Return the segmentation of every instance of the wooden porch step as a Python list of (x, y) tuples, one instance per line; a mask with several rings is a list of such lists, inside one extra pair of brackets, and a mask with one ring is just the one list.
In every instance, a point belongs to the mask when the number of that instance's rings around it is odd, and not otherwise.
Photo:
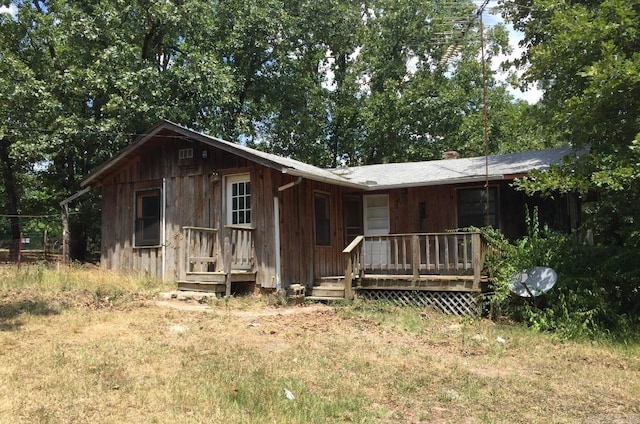
[(222, 284), (213, 282), (203, 282), (181, 281), (177, 281), (177, 289), (180, 291), (186, 291), (203, 292), (225, 294), (226, 286), (223, 282)]
[(316, 301), (331, 301), (344, 300), (344, 297), (340, 297), (320, 296), (307, 296), (306, 295), (305, 300)]
[[(226, 275), (224, 272), (187, 272), (185, 276), (185, 281), (202, 283), (206, 282), (217, 283), (225, 283)], [(243, 270), (231, 270), (231, 282), (255, 282), (256, 276), (256, 272), (245, 271)]]
[(340, 286), (315, 286), (312, 288), (311, 297), (316, 297), (339, 298), (344, 298), (344, 284)]
[(203, 282), (218, 283), (225, 283), (225, 272), (187, 272), (185, 276), (185, 281), (188, 282), (205, 283)]
[(316, 279), (315, 285), (325, 287), (344, 287), (345, 277), (343, 276), (328, 276), (322, 277)]

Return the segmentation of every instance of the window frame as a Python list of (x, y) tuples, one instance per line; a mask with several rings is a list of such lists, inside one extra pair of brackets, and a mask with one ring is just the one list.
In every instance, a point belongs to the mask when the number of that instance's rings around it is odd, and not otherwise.
[[(314, 226), (314, 246), (323, 247), (331, 247), (333, 240), (332, 234), (331, 209), (331, 196), (329, 193), (318, 191), (314, 191), (313, 202)], [(323, 207), (325, 215), (322, 219), (322, 221), (319, 221), (317, 202), (319, 198), (325, 202)], [(319, 238), (319, 231), (326, 234), (321, 234), (322, 238)], [(321, 223), (323, 227), (319, 227)]]
[[(230, 175), (225, 178), (226, 202), (226, 223), (230, 226), (238, 226), (250, 228), (252, 227), (253, 217), (253, 211), (250, 173)], [(249, 193), (243, 193), (244, 204), (244, 208), (235, 208), (238, 210), (234, 210), (233, 205), (233, 184), (237, 183), (244, 183), (249, 185)], [(241, 210), (244, 215), (246, 223), (233, 223), (233, 213), (239, 211)], [(246, 219), (247, 211), (249, 216), (248, 222)], [(247, 206), (247, 196), (249, 201)]]
[[(163, 234), (162, 224), (163, 220), (162, 191), (161, 187), (152, 187), (148, 188), (140, 189), (134, 191), (134, 220), (133, 243), (133, 248), (156, 248), (161, 247), (161, 243)], [(157, 215), (142, 215), (144, 208), (142, 202), (145, 197), (157, 197)], [(157, 227), (157, 235), (152, 238), (143, 238), (144, 234), (145, 224), (146, 220), (154, 220)]]
[[(498, 185), (489, 185), (489, 206), (492, 210), (492, 213), (488, 214), (495, 217), (492, 223), (487, 224), (486, 222), (480, 226), (472, 224), (465, 225), (461, 225), (460, 193), (465, 191), (486, 192), (486, 187), (482, 186), (477, 186), (456, 188), (456, 197), (455, 201), (456, 209), (456, 220), (457, 228), (465, 228), (470, 226), (481, 227), (491, 226), (496, 229), (500, 229), (500, 191)], [(484, 216), (486, 216), (486, 212), (483, 207), (482, 213), (484, 223)], [(464, 214), (467, 215), (481, 215), (478, 213), (473, 214)]]

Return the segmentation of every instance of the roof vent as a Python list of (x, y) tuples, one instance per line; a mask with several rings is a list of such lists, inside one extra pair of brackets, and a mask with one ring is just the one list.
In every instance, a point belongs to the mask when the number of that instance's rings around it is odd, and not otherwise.
[(442, 155), (442, 159), (444, 160), (455, 159), (459, 159), (460, 157), (459, 153), (457, 151), (451, 150), (447, 150), (449, 151), (445, 151)]
[(188, 148), (184, 149), (179, 149), (178, 154), (179, 152), (179, 160), (182, 160), (193, 159), (193, 148)]

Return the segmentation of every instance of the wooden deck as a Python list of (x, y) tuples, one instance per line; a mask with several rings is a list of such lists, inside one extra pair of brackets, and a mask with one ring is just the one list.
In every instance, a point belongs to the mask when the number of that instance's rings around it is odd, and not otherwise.
[[(343, 251), (347, 265), (344, 276), (325, 277), (318, 280), (311, 291), (310, 299), (351, 299), (360, 294), (368, 293), (370, 297), (390, 299), (391, 293), (414, 292), (428, 292), (449, 293), (449, 299), (456, 293), (461, 293), (458, 297), (467, 299), (480, 293), (482, 284), (487, 282), (487, 277), (481, 274), (485, 251), (485, 246), (479, 233), (467, 232), (447, 233), (397, 234), (378, 236), (359, 236)], [(377, 291), (387, 294), (370, 295)]]
[(186, 234), (186, 266), (182, 276), (178, 283), (178, 290), (203, 291), (213, 292), (228, 295), (232, 294), (232, 284), (237, 283), (256, 283), (256, 272), (254, 268), (254, 260), (255, 256), (253, 236), (253, 228), (238, 226), (225, 226), (223, 240), (219, 240), (218, 229), (188, 226), (183, 228)]
[(378, 236), (358, 236), (343, 252), (346, 258), (345, 285), (345, 296), (351, 296), (352, 288), (361, 289), (456, 291), (480, 292), (483, 278), (481, 274), (485, 248), (479, 233), (467, 232), (397, 234)]
[(412, 276), (394, 275), (365, 275), (367, 276), (357, 281), (356, 289), (374, 289), (397, 290), (420, 290), (443, 291), (463, 291), (478, 292), (481, 290), (476, 287), (473, 276), (462, 275), (440, 276), (423, 275), (416, 279)]
[[(396, 234), (377, 236), (357, 236), (343, 252), (346, 265), (344, 275), (320, 277), (315, 283), (308, 298), (324, 300), (353, 299), (355, 295), (365, 298), (406, 302), (411, 300), (423, 304), (451, 305), (450, 309), (453, 313), (474, 310), (475, 300), (481, 291), (481, 284), (488, 279), (481, 274), (485, 248), (479, 233), (465, 232), (446, 233)], [(206, 291), (229, 295), (234, 291), (233, 285), (256, 283), (256, 279), (253, 228), (230, 226), (223, 228), (221, 239), (217, 228), (183, 227), (186, 234), (186, 266), (178, 285), (179, 290)]]

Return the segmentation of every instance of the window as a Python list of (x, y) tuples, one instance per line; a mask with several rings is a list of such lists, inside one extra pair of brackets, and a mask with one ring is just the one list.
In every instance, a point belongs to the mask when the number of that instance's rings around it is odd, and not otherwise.
[(330, 209), (329, 196), (330, 195), (322, 193), (314, 193), (314, 206), (315, 228), (315, 244), (321, 246), (331, 246), (331, 240)]
[(178, 154), (178, 168), (190, 168), (196, 165), (194, 157), (194, 148), (185, 148), (183, 149), (179, 149)]
[(251, 225), (251, 188), (249, 179), (249, 175), (242, 175), (240, 176), (232, 176), (227, 178), (227, 197), (228, 205), (227, 209), (228, 215), (227, 222), (231, 225)]
[(193, 159), (193, 148), (189, 148), (185, 149), (180, 149), (179, 152), (179, 160)]
[[(487, 203), (487, 192), (486, 188), (457, 189), (457, 203), (458, 227), (462, 228), (471, 226), (482, 227), (489, 225), (498, 229), (498, 214), (497, 191), (497, 187), (489, 187), (489, 198)], [(488, 217), (488, 222), (485, 221)]]
[(134, 246), (156, 246), (160, 245), (160, 234), (161, 228), (160, 224), (161, 218), (161, 193), (160, 189), (151, 189), (136, 192), (135, 223), (135, 229)]

